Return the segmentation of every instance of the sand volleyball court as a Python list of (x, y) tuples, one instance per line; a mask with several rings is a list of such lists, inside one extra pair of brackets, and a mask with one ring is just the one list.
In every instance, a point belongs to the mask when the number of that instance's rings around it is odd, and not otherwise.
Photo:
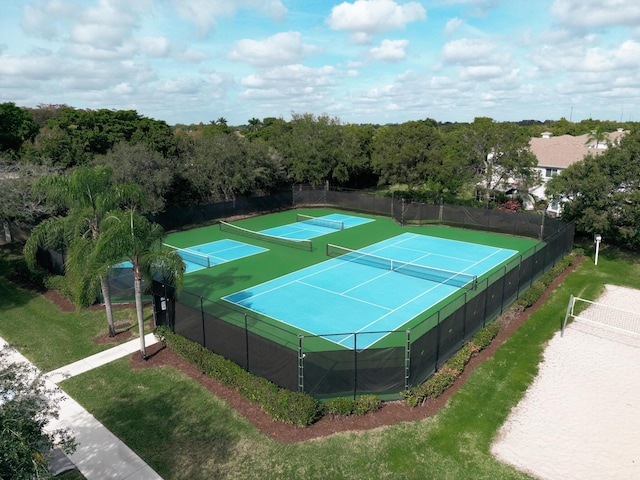
[[(497, 436), (491, 450), (496, 458), (538, 478), (555, 480), (586, 479), (640, 479), (640, 335), (621, 333), (577, 319), (567, 327), (562, 338), (559, 331), (550, 341), (545, 351), (538, 375), (519, 404), (513, 409)], [(623, 287), (606, 286), (605, 293), (596, 301), (605, 305), (640, 313), (640, 291)], [(580, 315), (588, 318), (588, 309)]]

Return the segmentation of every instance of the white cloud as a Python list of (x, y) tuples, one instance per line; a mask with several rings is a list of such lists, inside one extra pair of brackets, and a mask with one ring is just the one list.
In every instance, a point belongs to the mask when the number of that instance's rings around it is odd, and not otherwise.
[(298, 32), (282, 32), (274, 35), (266, 39), (261, 41), (249, 39), (244, 39), (237, 42), (228, 54), (228, 58), (235, 61), (243, 61), (261, 67), (268, 67), (298, 63), (308, 55), (319, 52), (319, 48), (302, 43), (302, 35)]
[(20, 79), (25, 78), (42, 80), (57, 76), (60, 69), (65, 67), (59, 64), (57, 59), (52, 56), (40, 56), (18, 57), (2, 56), (0, 59), (0, 76), (9, 77), (14, 77)]
[(60, 36), (60, 29), (58, 23), (75, 16), (76, 9), (71, 5), (61, 0), (51, 0), (24, 6), (21, 22), (21, 26), (24, 32), (35, 37), (51, 40)]
[(493, 55), (496, 49), (496, 45), (492, 40), (471, 38), (463, 38), (465, 39), (456, 40), (446, 43), (443, 48), (443, 55), (444, 61), (448, 63), (475, 64), (479, 64), (484, 63), (487, 59)]
[(464, 21), (456, 17), (448, 21), (445, 26), (445, 35), (449, 37), (453, 35), (456, 31), (460, 29), (460, 27), (464, 25), (465, 23)]
[(407, 24), (425, 19), (427, 14), (425, 9), (420, 3), (412, 2), (401, 5), (392, 0), (357, 0), (353, 3), (345, 2), (333, 7), (330, 15), (326, 21), (332, 30), (352, 32), (352, 40), (358, 43), (367, 43), (371, 41), (372, 35), (393, 30), (404, 29)]
[(551, 9), (552, 15), (562, 24), (571, 27), (582, 29), (625, 25), (633, 27), (637, 27), (640, 22), (640, 3), (634, 0), (555, 0)]
[(276, 68), (242, 78), (240, 84), (246, 89), (239, 94), (240, 98), (247, 101), (259, 101), (263, 107), (276, 108), (281, 109), (285, 99), (288, 111), (305, 110), (315, 106), (312, 110), (317, 109), (317, 105), (323, 105), (330, 97), (331, 88), (336, 85), (336, 78), (342, 76), (349, 76), (330, 66), (315, 68), (308, 67), (301, 65), (290, 65)]
[(496, 78), (502, 78), (504, 74), (504, 71), (502, 67), (498, 65), (482, 65), (478, 66), (469, 66), (462, 69), (460, 77), (464, 81), (470, 80), (475, 81), (486, 80)]
[(406, 58), (406, 50), (409, 44), (409, 40), (382, 40), (380, 47), (375, 47), (370, 50), (369, 55), (372, 59), (380, 61), (397, 62)]
[(182, 78), (178, 78), (162, 81), (158, 83), (156, 90), (161, 93), (180, 94), (196, 94), (202, 89), (202, 82), (192, 78)]
[(170, 50), (170, 41), (165, 37), (160, 36), (158, 37), (144, 37), (139, 39), (138, 42), (140, 48), (142, 52), (151, 56), (156, 57), (165, 57), (169, 54)]
[(173, 3), (180, 16), (187, 19), (195, 24), (201, 37), (208, 35), (212, 28), (216, 27), (218, 18), (231, 18), (235, 16), (238, 10), (243, 9), (258, 10), (278, 21), (282, 21), (287, 12), (287, 8), (282, 4), (281, 0), (174, 0)]

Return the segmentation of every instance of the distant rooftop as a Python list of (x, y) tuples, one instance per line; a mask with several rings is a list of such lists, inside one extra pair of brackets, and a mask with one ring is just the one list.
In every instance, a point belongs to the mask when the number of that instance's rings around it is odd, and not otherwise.
[(538, 167), (565, 168), (574, 163), (582, 160), (587, 154), (598, 154), (606, 149), (606, 142), (613, 143), (617, 143), (622, 136), (627, 133), (621, 129), (614, 132), (608, 133), (605, 143), (601, 143), (596, 147), (596, 142), (593, 141), (587, 144), (590, 134), (586, 134), (578, 136), (564, 135), (555, 137), (549, 132), (543, 132), (539, 138), (532, 138), (530, 142), (530, 149), (538, 158)]

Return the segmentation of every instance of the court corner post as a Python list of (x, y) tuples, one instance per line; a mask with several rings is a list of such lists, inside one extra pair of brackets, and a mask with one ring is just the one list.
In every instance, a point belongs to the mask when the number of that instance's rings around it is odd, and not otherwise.
[(568, 319), (572, 312), (575, 301), (575, 296), (571, 295), (568, 303), (566, 312), (564, 320), (561, 327), (561, 338), (562, 336), (563, 338), (565, 329)]

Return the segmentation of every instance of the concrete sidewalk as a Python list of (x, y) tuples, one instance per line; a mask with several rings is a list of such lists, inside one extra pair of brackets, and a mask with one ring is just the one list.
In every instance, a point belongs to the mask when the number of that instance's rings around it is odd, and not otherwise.
[[(65, 395), (65, 399), (59, 405), (59, 418), (50, 422), (48, 429), (69, 428), (74, 436), (78, 445), (77, 450), (68, 457), (88, 480), (112, 479), (123, 480), (163, 480), (160, 476), (135, 453), (74, 400)], [(48, 389), (63, 380), (131, 354), (139, 350), (140, 340), (135, 339), (53, 371), (45, 375)], [(13, 349), (9, 355), (11, 361), (30, 363), (24, 356)], [(147, 334), (145, 338), (146, 345), (152, 345), (158, 341), (153, 334)], [(0, 350), (9, 344), (0, 338)]]

